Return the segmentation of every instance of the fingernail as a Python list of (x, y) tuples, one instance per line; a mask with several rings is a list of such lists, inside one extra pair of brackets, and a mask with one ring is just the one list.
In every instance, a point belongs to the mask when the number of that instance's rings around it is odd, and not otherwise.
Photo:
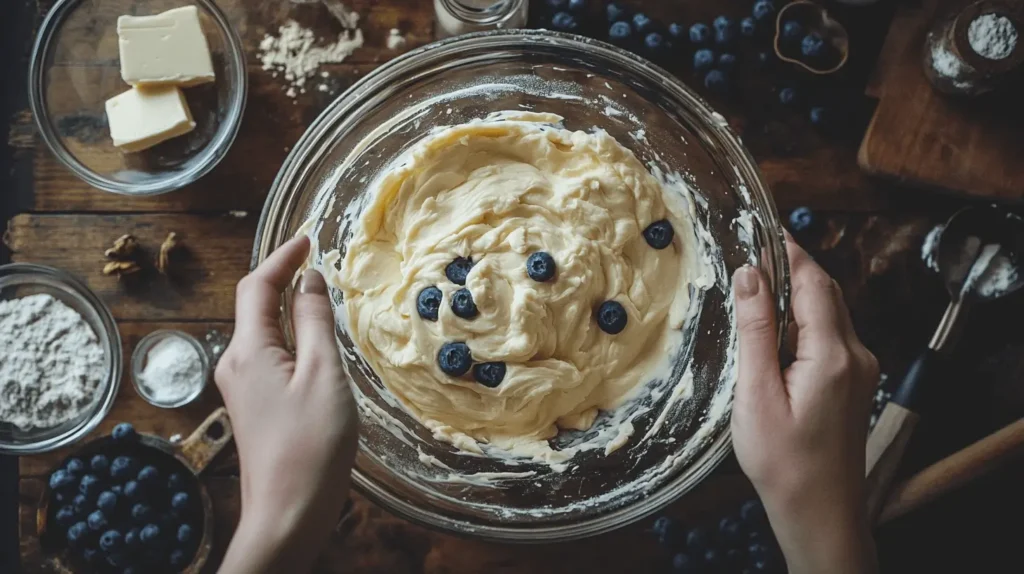
[(758, 273), (754, 268), (749, 265), (745, 265), (737, 270), (734, 274), (733, 280), (734, 290), (738, 299), (748, 299), (757, 295), (759, 290), (759, 280)]
[(299, 292), (305, 294), (312, 294), (323, 295), (327, 293), (327, 285), (321, 273), (314, 269), (307, 269), (302, 274), (299, 285)]

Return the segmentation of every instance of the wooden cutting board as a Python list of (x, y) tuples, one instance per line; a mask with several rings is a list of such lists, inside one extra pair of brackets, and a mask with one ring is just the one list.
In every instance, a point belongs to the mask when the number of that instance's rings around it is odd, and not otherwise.
[(1012, 82), (991, 94), (975, 98), (959, 99), (943, 95), (932, 89), (924, 74), (922, 59), (925, 36), (936, 17), (970, 3), (962, 0), (923, 0), (919, 6), (900, 6), (892, 23), (867, 94), (880, 100), (859, 151), (859, 165), (869, 174), (893, 178), (903, 183), (986, 199), (1009, 201), (1024, 201), (1024, 84), (1019, 68)]

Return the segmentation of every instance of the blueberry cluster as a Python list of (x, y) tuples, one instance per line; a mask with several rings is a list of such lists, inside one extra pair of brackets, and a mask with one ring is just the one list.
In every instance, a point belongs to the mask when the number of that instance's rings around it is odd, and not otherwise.
[[(755, 42), (769, 38), (772, 20), (776, 10), (772, 0), (758, 0), (753, 6), (751, 14), (736, 20), (724, 15), (717, 16), (709, 26), (701, 21), (690, 26), (687, 35), (688, 42), (694, 48), (693, 57), (693, 71), (702, 77), (704, 86), (710, 91), (721, 94), (729, 90), (738, 67), (740, 41)], [(754, 64), (761, 65), (771, 59), (767, 51), (758, 51), (754, 60)]]
[(723, 517), (713, 524), (686, 528), (676, 520), (666, 516), (657, 519), (652, 529), (659, 542), (672, 554), (669, 571), (676, 574), (714, 573), (718, 574), (765, 573), (780, 573), (785, 571), (785, 564), (771, 530), (764, 509), (759, 500), (754, 499), (742, 503), (737, 514)]
[(609, 2), (604, 8), (608, 26), (607, 33), (609, 41), (622, 47), (639, 52), (654, 60), (662, 60), (669, 56), (683, 35), (683, 30), (677, 23), (665, 27), (642, 12), (633, 13), (625, 5), (618, 2)]
[(573, 33), (581, 33), (583, 26), (583, 21), (587, 5), (587, 0), (544, 0), (543, 5), (544, 13), (542, 21), (544, 26), (559, 31)]
[(51, 531), (61, 533), (73, 559), (87, 566), (88, 571), (119, 574), (179, 572), (192, 561), (202, 534), (200, 505), (197, 486), (184, 467), (155, 455), (147, 457), (146, 448), (137, 444), (138, 436), (131, 424), (121, 423), (112, 432), (113, 445), (107, 452), (99, 453), (86, 460), (76, 457), (70, 459), (50, 476), (51, 503), (49, 520), (56, 525)]
[[(452, 377), (462, 377), (472, 370), (474, 379), (484, 386), (495, 388), (504, 380), (508, 366), (503, 362), (474, 363), (470, 348), (464, 341), (445, 342), (437, 353), (437, 364), (444, 373)], [(596, 321), (600, 330), (613, 335), (622, 332), (628, 323), (628, 314), (621, 303), (610, 300), (602, 303), (596, 311)], [(557, 265), (553, 255), (538, 250), (527, 257), (525, 271), (529, 278), (540, 283), (552, 281), (557, 276)], [(437, 322), (444, 296), (443, 292), (436, 284), (422, 288), (417, 297), (417, 313), (424, 320)], [(660, 220), (647, 225), (642, 234), (650, 247), (659, 250), (667, 248), (674, 240), (674, 229), (668, 220)], [(454, 315), (463, 319), (471, 320), (479, 314), (471, 292), (466, 286), (451, 293), (449, 304)], [(445, 277), (456, 285), (464, 286), (474, 263), (473, 258), (460, 256), (451, 261), (445, 268)]]

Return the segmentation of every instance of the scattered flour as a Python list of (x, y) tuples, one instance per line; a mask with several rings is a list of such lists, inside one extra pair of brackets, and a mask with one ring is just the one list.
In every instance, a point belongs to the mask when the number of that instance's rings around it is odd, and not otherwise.
[(185, 398), (205, 382), (203, 364), (199, 353), (194, 346), (187, 341), (177, 336), (170, 336), (154, 345), (146, 354), (146, 364), (141, 374), (139, 382), (150, 399), (160, 404), (173, 404)]
[(402, 47), (406, 44), (406, 39), (397, 28), (392, 28), (387, 39), (386, 43), (388, 50), (396, 50)]
[(1015, 49), (1018, 38), (1017, 30), (1008, 18), (994, 14), (983, 14), (971, 22), (968, 29), (968, 40), (973, 50), (983, 57), (994, 60), (1000, 60), (1009, 56)]
[(79, 313), (50, 295), (38, 294), (7, 301), (0, 301), (0, 422), (9, 423), (21, 428), (51, 428), (75, 419), (93, 403), (107, 375), (107, 365), (102, 347), (91, 327)]
[(297, 22), (291, 20), (279, 28), (277, 36), (266, 34), (259, 46), (259, 56), (263, 70), (272, 71), (276, 75), (283, 74), (286, 84), (286, 94), (290, 97), (295, 98), (299, 91), (303, 91), (306, 81), (319, 72), (318, 68), (324, 64), (341, 63), (357, 49), (363, 45), (363, 36), (360, 29), (345, 29), (340, 33), (336, 42), (323, 46), (314, 46), (316, 39), (311, 30), (300, 26)]

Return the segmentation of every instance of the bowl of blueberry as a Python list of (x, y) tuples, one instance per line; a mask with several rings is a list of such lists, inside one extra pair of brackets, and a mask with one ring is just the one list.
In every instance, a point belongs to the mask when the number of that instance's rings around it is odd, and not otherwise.
[(180, 443), (172, 444), (159, 437), (138, 433), (128, 422), (117, 425), (110, 435), (93, 440), (77, 449), (52, 472), (37, 513), (37, 527), (41, 543), (53, 570), (58, 572), (137, 573), (195, 573), (201, 570), (210, 552), (213, 539), (212, 502), (198, 476), (208, 463), (231, 439), (230, 424), (223, 409), (218, 409), (192, 435)]

